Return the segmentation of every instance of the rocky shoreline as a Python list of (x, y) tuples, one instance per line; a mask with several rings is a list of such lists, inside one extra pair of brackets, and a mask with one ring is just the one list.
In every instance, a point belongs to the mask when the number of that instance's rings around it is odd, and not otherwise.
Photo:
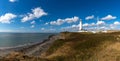
[(60, 36), (58, 35), (51, 35), (47, 38), (49, 39), (46, 39), (41, 42), (30, 44), (28, 44), (20, 46), (14, 47), (4, 48), (0, 48), (0, 57), (4, 57), (12, 52), (20, 52), (26, 54), (24, 55), (35, 56), (40, 56), (40, 54), (46, 51), (49, 47), (55, 40), (60, 39)]

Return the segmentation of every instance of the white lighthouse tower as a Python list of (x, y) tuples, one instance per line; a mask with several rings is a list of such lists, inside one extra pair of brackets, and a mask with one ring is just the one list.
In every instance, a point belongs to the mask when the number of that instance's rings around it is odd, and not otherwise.
[(80, 20), (79, 27), (79, 32), (83, 31), (82, 30), (82, 20)]

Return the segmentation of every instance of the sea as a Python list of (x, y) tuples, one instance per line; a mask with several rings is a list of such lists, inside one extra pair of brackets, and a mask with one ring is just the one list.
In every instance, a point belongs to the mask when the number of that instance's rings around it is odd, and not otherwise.
[(46, 39), (51, 35), (55, 35), (58, 33), (0, 33), (0, 47), (3, 47), (1, 48), (6, 47), (13, 47), (21, 45), (23, 45), (31, 43), (35, 43), (40, 42)]

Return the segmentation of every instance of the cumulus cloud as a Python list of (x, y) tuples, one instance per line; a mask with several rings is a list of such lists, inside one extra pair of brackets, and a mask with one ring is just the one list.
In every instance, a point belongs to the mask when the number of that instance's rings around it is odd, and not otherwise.
[(117, 30), (120, 24), (120, 22), (118, 21), (117, 21), (113, 22), (113, 23), (109, 25), (111, 29), (116, 29)]
[(100, 25), (104, 25), (106, 23), (103, 21), (97, 21), (97, 23), (95, 24)]
[(35, 19), (35, 18), (39, 18), (45, 15), (47, 15), (47, 14), (42, 8), (38, 7), (33, 9), (32, 8), (32, 13), (29, 13), (22, 18), (21, 21), (24, 22)]
[(71, 18), (62, 19), (58, 19), (55, 21), (51, 21), (50, 24), (53, 25), (61, 25), (66, 22), (66, 23), (70, 23), (77, 22), (79, 19), (80, 18), (75, 16)]
[(9, 0), (9, 2), (13, 2), (11, 3), (18, 1), (16, 0)]
[(89, 20), (94, 19), (94, 15), (90, 15), (92, 16), (88, 16), (84, 19)]
[(42, 31), (46, 29), (45, 28), (41, 28)]
[(79, 20), (79, 17), (73, 16), (75, 17), (63, 19), (68, 23), (70, 23), (75, 22)]
[(113, 20), (117, 18), (116, 16), (108, 15), (105, 17), (101, 18), (101, 20)]
[(50, 28), (48, 29), (44, 28), (39, 29), (43, 32), (56, 32), (56, 29)]
[(35, 24), (35, 21), (32, 21), (31, 24)]
[(34, 28), (35, 26), (36, 25), (31, 25), (31, 28)]
[(1, 30), (0, 28), (0, 32), (13, 32), (13, 30), (7, 30), (9, 29), (5, 30)]
[(16, 17), (16, 15), (11, 13), (7, 13), (4, 15), (0, 16), (0, 23), (10, 23), (12, 22), (10, 21)]
[(71, 27), (73, 28), (78, 27), (80, 26), (78, 25), (72, 25)]
[(86, 23), (81, 26), (90, 26), (88, 25), (90, 24)]
[(91, 26), (95, 26), (96, 24), (95, 23), (91, 23)]
[[(96, 31), (99, 30), (100, 31), (105, 30), (109, 30), (114, 29), (115, 30), (116, 29), (117, 31), (120, 24), (120, 22), (118, 21), (116, 21), (110, 24), (107, 24), (103, 21), (98, 21), (95, 23), (85, 23), (82, 25), (84, 30), (92, 31)], [(62, 27), (61, 30), (64, 31), (78, 31), (79, 29), (79, 24), (75, 24), (73, 25), (65, 27)]]
[[(120, 22), (116, 21), (111, 25), (109, 24), (107, 24), (103, 21), (98, 21), (95, 23), (85, 23), (82, 25), (84, 30), (92, 31), (101, 30), (110, 30), (112, 28), (110, 27), (115, 27), (115, 23), (116, 25), (120, 25)], [(79, 29), (79, 24), (74, 25), (76, 24), (69, 26), (65, 27), (62, 27), (61, 30), (64, 31), (78, 31)], [(98, 25), (99, 25), (99, 26), (98, 27)]]
[[(104, 30), (108, 28), (106, 26), (102, 26), (106, 24), (105, 23), (104, 21), (99, 21), (95, 23), (85, 23), (81, 26), (83, 26), (83, 29), (91, 31), (89, 30), (96, 30), (96, 28), (99, 28), (101, 30), (103, 30), (104, 28)], [(62, 31), (78, 31), (79, 29), (79, 24), (75, 25), (75, 24), (70, 26), (64, 27), (63, 26)], [(101, 25), (98, 27), (97, 26), (97, 25)], [(105, 27), (106, 27), (106, 28), (105, 29)]]
[(62, 31), (78, 31), (79, 29), (79, 25), (71, 25), (73, 26), (62, 27), (61, 30)]
[(48, 25), (50, 23), (46, 22), (45, 25)]
[(87, 24), (89, 23), (85, 23), (81, 26), (85, 27), (94, 26), (98, 25), (95, 23), (91, 23)]
[(120, 22), (116, 21), (115, 20), (114, 25), (120, 25)]
[(64, 23), (65, 21), (66, 20), (59, 19), (56, 21), (51, 21), (50, 24), (53, 25), (60, 25)]

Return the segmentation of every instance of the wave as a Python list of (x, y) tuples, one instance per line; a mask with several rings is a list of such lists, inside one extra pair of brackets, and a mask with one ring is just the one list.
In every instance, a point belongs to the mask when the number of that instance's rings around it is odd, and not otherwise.
[(10, 47), (0, 47), (0, 50), (12, 49), (25, 48), (29, 47), (30, 46), (35, 45), (39, 43), (42, 43), (44, 40), (43, 41), (31, 43), (29, 43), (21, 45)]
[(50, 38), (54, 37), (52, 36), (57, 36), (55, 35), (48, 35), (50, 36), (46, 39), (42, 40), (38, 42), (29, 43), (25, 44), (12, 47), (0, 47), (0, 50), (19, 50), (23, 48), (28, 48), (28, 47), (36, 45), (41, 44), (45, 42), (50, 40)]

